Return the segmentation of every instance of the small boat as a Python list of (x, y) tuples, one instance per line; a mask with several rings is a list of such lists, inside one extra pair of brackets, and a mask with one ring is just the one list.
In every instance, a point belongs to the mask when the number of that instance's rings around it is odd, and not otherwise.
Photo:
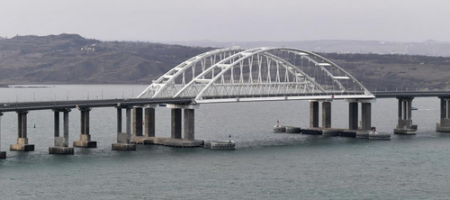
[(411, 107), (411, 110), (418, 110), (418, 108), (416, 107)]

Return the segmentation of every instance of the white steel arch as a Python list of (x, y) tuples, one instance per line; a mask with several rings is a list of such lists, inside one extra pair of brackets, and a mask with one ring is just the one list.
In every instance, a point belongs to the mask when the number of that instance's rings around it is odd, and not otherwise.
[(185, 72), (192, 68), (192, 75), (195, 75), (196, 64), (200, 63), (202, 71), (210, 67), (206, 65), (207, 58), (210, 58), (209, 62), (213, 64), (227, 57), (236, 53), (245, 50), (239, 47), (233, 47), (231, 48), (219, 49), (206, 52), (199, 55), (193, 57), (187, 60), (173, 68), (163, 75), (156, 80), (141, 93), (139, 94), (137, 98), (149, 97), (150, 98), (167, 97), (163, 93), (171, 89), (177, 89), (174, 83), (177, 78), (182, 77), (182, 85), (184, 85), (186, 79)]
[[(196, 102), (215, 99), (209, 102), (230, 102), (227, 100), (235, 101), (255, 99), (263, 100), (274, 99), (293, 99), (348, 98), (375, 98), (361, 83), (342, 68), (331, 61), (317, 54), (302, 50), (289, 48), (261, 47), (247, 50), (236, 48), (214, 50), (189, 59), (171, 70), (157, 80), (138, 96), (142, 98), (146, 96), (152, 98), (173, 97), (171, 98), (187, 97), (194, 98)], [(185, 81), (185, 72), (193, 69), (191, 81)], [(202, 65), (201, 72), (195, 73), (195, 65), (199, 61)], [(203, 63), (209, 57), (212, 61), (207, 64)], [(216, 55), (220, 55), (218, 61)], [(175, 79), (181, 79), (176, 83)]]

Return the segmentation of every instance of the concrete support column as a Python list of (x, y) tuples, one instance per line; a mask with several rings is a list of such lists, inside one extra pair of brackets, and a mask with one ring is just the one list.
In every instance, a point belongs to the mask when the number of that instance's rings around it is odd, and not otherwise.
[(350, 102), (349, 105), (349, 129), (352, 130), (357, 130), (358, 128), (358, 102)]
[(23, 138), (22, 131), (22, 113), (17, 112), (18, 122), (18, 138)]
[(412, 99), (407, 99), (407, 109), (406, 107), (407, 111), (407, 120), (411, 120), (412, 118)]
[(412, 135), (415, 134), (415, 133), (417, 129), (417, 125), (413, 125), (412, 122), (412, 110), (411, 112), (412, 107), (412, 103), (413, 97), (397, 97), (399, 104), (399, 117), (397, 126), (394, 130), (394, 134)]
[(331, 102), (323, 102), (322, 105), (322, 128), (331, 128)]
[(63, 111), (63, 120), (64, 126), (63, 131), (63, 135), (66, 141), (66, 147), (68, 146), (69, 136), (69, 112), (72, 110), (68, 109), (65, 109), (67, 110)]
[(179, 108), (172, 108), (171, 111), (171, 137), (175, 139), (181, 139), (182, 125), (182, 110)]
[(315, 128), (319, 126), (319, 102), (315, 101), (311, 101), (310, 104), (310, 128)]
[(145, 108), (145, 136), (148, 137), (155, 137), (155, 108)]
[(122, 109), (121, 107), (117, 107), (117, 133), (121, 133), (122, 131)]
[[(72, 147), (68, 147), (69, 135), (69, 115), (70, 109), (62, 109), (60, 110), (53, 110), (54, 112), (54, 147), (49, 147), (49, 153), (52, 154), (72, 154), (74, 153), (74, 149)], [(60, 112), (63, 112), (63, 137), (60, 136)]]
[(10, 146), (10, 150), (13, 151), (34, 151), (34, 145), (32, 144), (28, 144), (27, 131), (27, 115), (28, 111), (19, 111), (17, 112), (18, 118), (18, 136), (17, 143)]
[(84, 127), (83, 134), (88, 135), (90, 135), (90, 110), (92, 109), (86, 109), (84, 112)]
[(55, 139), (57, 137), (59, 137), (59, 133), (60, 129), (59, 124), (60, 126), (60, 121), (59, 117), (60, 117), (59, 111), (55, 110), (54, 113), (54, 135)]
[[(6, 152), (5, 151), (1, 151), (1, 134), (0, 136), (0, 159), (6, 159)], [(0, 130), (1, 128), (1, 116), (3, 116), (3, 113), (0, 112)], [(1, 133), (1, 129), (0, 132)]]
[(29, 112), (22, 112), (21, 115), (21, 138), (27, 138), (27, 113)]
[(362, 130), (370, 130), (371, 128), (371, 103), (361, 103), (362, 109), (361, 115), (362, 119)]
[[(126, 108), (126, 133), (122, 132), (122, 107), (117, 107), (117, 143), (113, 143), (112, 146), (112, 150), (127, 151), (132, 151), (136, 150), (136, 144), (131, 144), (131, 114), (131, 108), (127, 107)], [(134, 117), (135, 128), (133, 129), (136, 134), (136, 122), (140, 119), (136, 119), (136, 112), (133, 108), (134, 112), (133, 118)], [(142, 129), (142, 122), (137, 124), (141, 124), (141, 131)], [(142, 117), (142, 111), (141, 113), (141, 119)]]
[(90, 118), (89, 114), (91, 109), (89, 108), (79, 108), (80, 112), (80, 124), (81, 124), (80, 128), (81, 128), (80, 132), (81, 132), (79, 141), (74, 141), (73, 144), (74, 147), (93, 148), (96, 148), (97, 146), (97, 142), (95, 141), (91, 141), (90, 128)]
[(131, 108), (126, 108), (126, 129), (127, 141), (129, 141), (131, 137)]
[(133, 110), (133, 132), (134, 136), (138, 137), (143, 136), (143, 108), (141, 107), (134, 107)]
[(189, 140), (194, 140), (195, 136), (195, 110), (193, 109), (184, 109), (184, 139)]
[(450, 132), (450, 105), (449, 100), (450, 102), (450, 98), (449, 96), (445, 96), (443, 97), (439, 97), (440, 99), (440, 123), (437, 123), (436, 127), (436, 131), (441, 132)]

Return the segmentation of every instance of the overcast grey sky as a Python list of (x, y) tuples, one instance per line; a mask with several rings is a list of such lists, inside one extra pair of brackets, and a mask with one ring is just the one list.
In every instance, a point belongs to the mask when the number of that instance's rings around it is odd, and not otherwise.
[(0, 0), (0, 36), (30, 35), (44, 35), (66, 33), (77, 33), (85, 37), (104, 40), (177, 41), (202, 40), (227, 41), (282, 41), (305, 40), (339, 39), (405, 41), (422, 41), (430, 39), (444, 41), (450, 41), (450, 27), (448, 23), (450, 16), (450, 0), (444, 0), (223, 0), (219, 1), (215, 0)]

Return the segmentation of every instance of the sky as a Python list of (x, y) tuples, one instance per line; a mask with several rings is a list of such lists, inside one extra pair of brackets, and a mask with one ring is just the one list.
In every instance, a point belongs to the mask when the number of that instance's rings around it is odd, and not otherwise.
[(291, 41), (314, 40), (370, 40), (412, 42), (419, 42), (427, 40), (450, 41), (450, 27), (448, 23), (450, 16), (450, 1), (446, 0), (223, 0), (219, 1), (215, 0), (0, 0), (0, 37), (12, 37), (18, 35), (45, 35), (65, 33), (75, 33), (87, 38), (105, 40), (149, 41), (156, 42), (189, 41), (209, 40), (222, 42), (239, 41)]

